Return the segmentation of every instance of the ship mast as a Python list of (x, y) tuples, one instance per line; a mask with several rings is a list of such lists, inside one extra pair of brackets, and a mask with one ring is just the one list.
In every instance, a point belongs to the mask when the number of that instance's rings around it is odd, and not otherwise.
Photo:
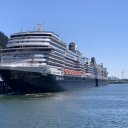
[(43, 26), (40, 22), (40, 24), (37, 24), (36, 29), (36, 31), (43, 31)]

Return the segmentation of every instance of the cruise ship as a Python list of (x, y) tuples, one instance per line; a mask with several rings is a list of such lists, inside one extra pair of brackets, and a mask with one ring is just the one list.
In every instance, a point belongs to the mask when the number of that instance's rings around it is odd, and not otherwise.
[(15, 33), (11, 35), (5, 49), (1, 49), (0, 73), (8, 85), (14, 92), (19, 93), (27, 93), (44, 92), (61, 91), (71, 89), (89, 87), (93, 86), (97, 86), (107, 84), (107, 68), (103, 67), (103, 63), (97, 65), (95, 58), (93, 57), (90, 59), (83, 56), (81, 52), (76, 49), (76, 43), (72, 42), (68, 45), (64, 42), (61, 39), (58, 35), (50, 31), (44, 31), (39, 25), (36, 30), (31, 31), (21, 32)]

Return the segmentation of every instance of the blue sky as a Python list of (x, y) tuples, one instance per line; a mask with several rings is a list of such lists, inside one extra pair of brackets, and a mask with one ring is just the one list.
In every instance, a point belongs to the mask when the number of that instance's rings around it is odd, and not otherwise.
[(0, 0), (0, 31), (4, 32), (8, 36), (14, 32), (18, 32), (22, 30), (25, 31), (29, 29), (33, 30), (35, 25), (39, 23), (43, 24), (45, 30), (53, 31), (59, 35), (67, 44), (72, 41), (76, 42), (79, 50), (83, 53), (83, 55), (89, 58), (93, 56), (97, 59), (97, 63), (102, 63), (103, 61), (105, 67), (107, 67), (110, 76), (116, 76), (122, 78), (122, 70), (124, 73), (124, 77), (128, 79), (128, 61), (127, 57), (128, 53), (128, 1), (126, 0)]

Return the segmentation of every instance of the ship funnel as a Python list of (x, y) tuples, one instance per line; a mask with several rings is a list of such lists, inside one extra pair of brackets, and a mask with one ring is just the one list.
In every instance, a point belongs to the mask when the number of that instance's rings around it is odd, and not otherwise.
[(94, 57), (91, 57), (91, 64), (96, 65), (96, 61)]
[(73, 42), (72, 41), (69, 45), (69, 50), (74, 51), (76, 51), (76, 44)]

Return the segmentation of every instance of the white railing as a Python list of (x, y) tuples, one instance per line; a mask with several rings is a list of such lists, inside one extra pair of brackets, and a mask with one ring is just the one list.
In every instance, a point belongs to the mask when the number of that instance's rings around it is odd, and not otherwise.
[(45, 66), (47, 64), (43, 63), (42, 64), (36, 63), (2, 63), (1, 61), (0, 66), (5, 66), (14, 67), (18, 67), (16, 66), (21, 67), (27, 67), (25, 66), (30, 67), (34, 67), (32, 66), (36, 67)]

